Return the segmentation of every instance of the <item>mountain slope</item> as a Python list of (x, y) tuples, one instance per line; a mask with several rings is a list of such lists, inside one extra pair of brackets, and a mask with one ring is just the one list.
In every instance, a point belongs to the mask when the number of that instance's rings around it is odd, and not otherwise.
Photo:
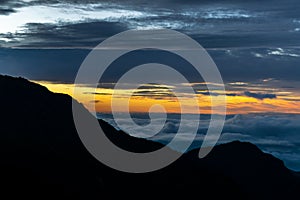
[[(7, 76), (0, 76), (0, 86), (1, 98), (0, 102), (1, 118), (0, 134), (1, 182), (5, 187), (1, 188), (1, 193), (12, 197), (51, 198), (94, 199), (108, 195), (112, 198), (120, 195), (124, 198), (155, 198), (159, 197), (174, 198), (210, 197), (212, 199), (222, 198), (239, 199), (280, 199), (285, 198), (290, 199), (298, 194), (299, 182), (299, 177), (285, 167), (282, 161), (260, 151), (257, 147), (250, 143), (234, 142), (217, 146), (206, 158), (200, 160), (197, 156), (198, 149), (184, 154), (178, 161), (163, 169), (155, 172), (143, 174), (132, 174), (120, 172), (109, 168), (99, 162), (90, 155), (82, 144), (77, 134), (72, 117), (72, 98), (66, 95), (52, 93), (44, 87), (30, 82), (22, 78), (15, 78)], [(135, 152), (146, 152), (161, 148), (161, 144), (142, 139), (132, 137), (121, 131), (116, 130), (108, 124), (100, 120), (99, 122), (107, 135), (115, 144), (122, 148)], [(92, 117), (81, 105), (77, 105), (82, 107), (82, 112), (88, 117)]]

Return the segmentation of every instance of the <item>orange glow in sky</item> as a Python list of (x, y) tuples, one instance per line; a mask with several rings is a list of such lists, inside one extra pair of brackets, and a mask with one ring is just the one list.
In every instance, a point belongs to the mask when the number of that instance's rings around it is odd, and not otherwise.
[[(276, 98), (268, 99), (269, 98), (259, 99), (242, 95), (241, 95), (235, 91), (226, 91), (229, 93), (237, 93), (234, 95), (226, 96), (226, 104), (227, 110), (226, 114), (242, 114), (262, 112), (292, 113), (300, 113), (300, 94), (295, 94), (291, 93), (285, 94), (278, 92)], [(151, 106), (155, 104), (159, 104), (163, 106), (167, 112), (174, 113), (180, 113), (180, 105), (177, 98), (173, 96), (137, 95), (131, 97), (129, 103), (129, 110), (132, 112), (148, 112)], [(92, 105), (94, 105), (97, 112), (111, 112), (111, 104), (113, 89), (99, 88), (95, 90), (93, 88), (82, 86), (80, 89), (80, 95), (77, 99), (79, 102), (84, 104), (87, 109), (93, 110)], [(68, 94), (68, 95), (73, 96), (74, 84), (67, 84), (37, 81), (33, 81), (46, 87), (52, 92)], [(207, 95), (199, 94), (197, 95), (201, 114), (209, 114), (211, 111), (211, 96)], [(122, 94), (127, 94), (133, 91), (125, 90), (117, 91), (118, 95), (116, 99), (117, 104), (116, 111), (120, 112), (125, 111), (124, 108), (126, 104), (127, 98), (123, 97)], [(189, 108), (187, 113), (195, 113), (195, 105), (192, 105), (188, 96), (183, 98), (182, 104), (183, 104)], [(214, 106), (220, 106), (219, 104)]]

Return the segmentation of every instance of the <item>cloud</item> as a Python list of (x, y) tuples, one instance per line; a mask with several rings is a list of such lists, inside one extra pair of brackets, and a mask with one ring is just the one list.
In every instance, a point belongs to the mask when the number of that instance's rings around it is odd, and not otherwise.
[[(76, 48), (87, 48), (89, 49), (94, 46), (98, 45), (99, 41), (101, 41), (110, 36), (125, 30), (125, 27), (121, 23), (117, 22), (80, 22), (82, 23), (72, 24), (58, 25), (46, 23), (29, 23), (25, 25), (28, 31), (12, 34), (13, 33), (6, 34), (2, 34), (2, 37), (11, 40), (12, 45), (14, 43), (13, 38), (17, 39), (18, 47), (35, 47), (40, 49), (52, 47), (57, 48), (71, 47)], [(22, 40), (26, 37), (26, 41), (19, 43), (19, 40)]]
[(152, 98), (158, 100), (169, 98), (173, 98), (177, 96), (169, 88), (174, 86), (169, 86), (152, 83), (148, 83), (150, 84), (145, 84), (140, 86), (134, 91), (132, 96), (137, 97), (147, 97)]
[[(284, 42), (286, 46), (289, 43), (294, 45), (295, 41), (299, 41), (299, 37), (296, 33), (281, 31), (296, 28), (298, 16), (289, 16), (291, 8), (295, 9), (293, 0), (287, 1), (284, 7), (270, 1), (264, 1), (258, 5), (258, 1), (251, 2), (233, 1), (218, 1), (217, 6), (215, 1), (191, 1), (185, 2), (164, 0), (166, 1), (155, 1), (150, 3), (146, 1), (138, 1), (146, 6), (141, 7), (133, 0), (121, 1), (103, 1), (91, 0), (87, 1), (63, 0), (57, 1), (48, 0), (46, 1), (5, 1), (0, 10), (9, 15), (0, 17), (2, 24), (0, 28), (0, 34), (8, 34), (9, 31), (14, 35), (14, 39), (7, 38), (1, 42), (3, 46), (19, 46), (32, 44), (36, 47), (36, 42), (45, 42), (44, 47), (48, 44), (46, 40), (40, 41), (37, 32), (30, 29), (30, 24), (46, 24), (58, 27), (55, 31), (59, 32), (59, 28), (64, 29), (67, 36), (72, 36), (75, 32), (68, 32), (63, 26), (87, 23), (102, 22), (113, 23), (119, 23), (125, 30), (133, 29), (170, 28), (189, 34), (199, 41), (206, 47), (231, 47), (272, 45)], [(101, 34), (94, 37), (93, 33), (87, 37), (91, 40), (96, 40), (107, 37)], [(36, 39), (27, 40), (31, 33), (35, 34)], [(88, 40), (86, 44), (79, 44), (82, 46), (91, 46)], [(85, 42), (86, 38), (81, 38), (81, 43)], [(67, 45), (64, 43), (59, 43), (55, 45)], [(66, 42), (68, 42), (68, 37), (65, 37)], [(278, 17), (275, 23), (274, 17)], [(52, 40), (50, 34), (48, 40)], [(272, 35), (268, 34), (270, 32), (274, 33)], [(290, 41), (285, 39), (290, 37)]]
[(113, 95), (111, 93), (99, 92), (83, 92), (83, 94), (88, 94), (99, 95), (103, 96), (101, 95)]
[[(55, 80), (67, 82), (72, 82), (80, 65), (91, 49), (105, 39), (122, 31), (134, 28), (171, 28), (188, 34), (206, 48), (220, 70), (224, 82), (245, 82), (249, 83), (272, 77), (286, 82), (299, 80), (300, 68), (294, 67), (300, 64), (299, 56), (300, 35), (294, 32), (287, 31), (299, 27), (300, 11), (294, 6), (295, 1), (289, 0), (283, 5), (268, 1), (261, 2), (229, 1), (218, 1), (218, 7), (214, 1), (190, 1), (186, 2), (169, 0), (149, 2), (143, 1), (147, 6), (142, 7), (133, 1), (98, 1), (94, 0), (84, 1), (66, 0), (54, 1), (1, 1), (2, 8), (14, 10), (14, 12), (2, 17), (0, 29), (3, 28), (4, 32), (0, 34), (0, 47), (20, 48), (12, 50), (0, 48), (0, 72), (14, 75), (23, 76), (33, 79)], [(182, 63), (178, 64), (170, 59), (167, 64), (174, 66), (178, 65), (177, 69), (188, 68)], [(8, 33), (4, 30), (19, 27), (20, 31)], [(22, 22), (20, 27), (15, 25), (19, 20), (15, 20), (16, 14)], [(235, 87), (236, 90), (257, 92), (251, 89), (243, 89)], [(94, 18), (86, 18), (82, 13), (89, 15), (95, 14)], [(164, 61), (170, 58), (162, 56), (158, 61)], [(49, 14), (51, 21), (40, 21), (46, 19)], [(200, 87), (195, 89), (204, 90), (208, 88)], [(187, 77), (192, 77), (194, 73), (189, 73)], [(42, 11), (45, 9), (40, 15), (34, 12)], [(244, 14), (250, 17), (238, 17)], [(277, 51), (282, 55), (273, 55)], [(197, 76), (193, 81), (200, 81)], [(61, 52), (57, 49), (67, 49)], [(133, 17), (129, 16), (132, 10)], [(34, 52), (34, 48), (40, 50)], [(124, 59), (124, 63), (130, 62)], [(55, 50), (50, 53), (49, 49)], [(40, 8), (35, 10), (29, 8)], [(145, 62), (149, 61), (145, 57)], [(7, 26), (3, 25), (4, 21)]]
[[(131, 10), (127, 7), (112, 4), (112, 5), (100, 3), (86, 3), (82, 4), (74, 3), (59, 3), (53, 4), (49, 2), (38, 4), (40, 3), (34, 2), (34, 4), (30, 4), (26, 6), (21, 6), (16, 9), (12, 15), (0, 16), (1, 23), (0, 34), (12, 34), (19, 39), (19, 43), (25, 42), (24, 37), (28, 36), (32, 33), (43, 36), (42, 34), (46, 30), (50, 33), (53, 29), (57, 31), (61, 27), (65, 27), (65, 25), (72, 25), (81, 24), (83, 29), (85, 23), (102, 22), (110, 23), (108, 22), (117, 23), (121, 23), (133, 18), (135, 19), (147, 16), (147, 13), (136, 10)], [(67, 32), (68, 36), (63, 39), (72, 38), (72, 29)], [(52, 26), (52, 29), (41, 29), (41, 25)], [(96, 38), (92, 35), (89, 35), (85, 38), (83, 37), (79, 38), (84, 41), (87, 38)], [(105, 34), (98, 34), (97, 38), (101, 37), (105, 37)], [(49, 40), (53, 39), (50, 34), (47, 36)], [(41, 42), (37, 37), (33, 42), (37, 41)], [(103, 27), (101, 31), (108, 29)], [(65, 32), (69, 29), (62, 29)], [(93, 31), (91, 26), (89, 30)], [(38, 27), (33, 25), (40, 25)], [(16, 44), (19, 46), (18, 41)], [(40, 29), (42, 33), (39, 33)], [(128, 25), (126, 25), (127, 29)]]
[(115, 87), (115, 83), (99, 83), (97, 87), (99, 88), (106, 89), (113, 89)]
[[(166, 92), (152, 91), (138, 91), (133, 93), (132, 97), (136, 97), (147, 98), (158, 100), (164, 100), (168, 99), (172, 100), (172, 99), (176, 98), (175, 94), (174, 94), (170, 92)], [(176, 102), (176, 100), (173, 101)]]
[(268, 55), (281, 56), (285, 56), (296, 57), (300, 57), (300, 55), (295, 53), (292, 53), (288, 51), (285, 51), (285, 50), (281, 48), (277, 48), (276, 50), (272, 50), (268, 52)]
[(204, 19), (237, 19), (246, 18), (255, 17), (255, 16), (251, 14), (244, 10), (235, 9), (211, 9), (213, 10), (208, 10), (203, 16)]
[[(206, 91), (202, 92), (203, 91), (197, 91), (197, 94), (201, 94), (207, 96), (216, 96), (225, 95), (217, 92), (210, 92)], [(238, 94), (234, 93), (225, 93), (226, 96), (238, 96)]]
[(103, 103), (103, 101), (99, 100), (91, 100), (90, 103), (96, 103), (94, 104), (99, 103)]
[(153, 89), (156, 90), (154, 89), (163, 90), (169, 90), (169, 87), (171, 87), (171, 86), (167, 86), (159, 84), (153, 83), (148, 83), (150, 84), (145, 84), (139, 87), (138, 89), (145, 90), (150, 90), (148, 89), (153, 90)]
[(240, 82), (236, 82), (228, 83), (228, 85), (235, 86), (246, 86), (250, 83), (242, 82), (238, 81)]
[[(262, 114), (230, 115), (226, 117), (225, 125), (218, 143), (225, 143), (237, 140), (250, 142), (255, 144), (264, 151), (270, 153), (283, 160), (288, 167), (300, 171), (300, 134), (299, 136), (300, 128), (300, 115), (292, 114), (261, 113)], [(174, 137), (181, 125), (185, 131), (180, 134), (179, 138), (184, 141), (185, 141), (192, 137), (193, 128), (199, 121), (190, 115), (191, 116), (185, 116), (185, 120), (180, 120), (180, 115), (176, 114), (171, 114), (160, 132), (149, 139), (157, 141), (167, 145)], [(191, 147), (191, 149), (200, 147), (208, 129), (210, 119), (210, 115), (201, 115), (200, 118), (200, 122), (197, 133), (196, 138)], [(142, 114), (138, 114), (141, 116), (135, 116), (138, 124), (148, 124), (151, 122), (153, 126), (161, 127), (162, 120), (158, 116), (150, 121)], [(99, 116), (114, 126), (116, 125), (111, 115), (106, 114), (99, 115)], [(121, 122), (126, 129), (126, 123), (129, 131), (133, 129), (125, 117)], [(154, 128), (152, 129), (143, 129), (143, 135), (153, 135)]]
[[(242, 93), (239, 93), (227, 92), (224, 94), (219, 93), (217, 92), (201, 91), (197, 91), (197, 94), (199, 94), (207, 96), (218, 96), (222, 95), (231, 96), (244, 96), (251, 97), (262, 100), (268, 98), (270, 99), (277, 98), (276, 94), (262, 93), (258, 92), (254, 92), (246, 91)], [(243, 84), (229, 84), (232, 85), (243, 86), (247, 86), (248, 89), (252, 87), (251, 86), (250, 84), (245, 85)], [(230, 87), (231, 91), (240, 91), (233, 88), (235, 87)], [(262, 86), (259, 87), (255, 89), (262, 90), (263, 90)]]
[(276, 94), (260, 93), (256, 93), (248, 91), (245, 91), (244, 94), (249, 97), (251, 97), (262, 100), (265, 99), (272, 99), (277, 98)]
[(16, 12), (14, 9), (10, 8), (2, 8), (4, 7), (0, 8), (0, 15), (8, 15), (8, 14)]
[(11, 0), (1, 0), (0, 3), (0, 15), (7, 15), (17, 12), (16, 9), (27, 5), (29, 3), (25, 1)]

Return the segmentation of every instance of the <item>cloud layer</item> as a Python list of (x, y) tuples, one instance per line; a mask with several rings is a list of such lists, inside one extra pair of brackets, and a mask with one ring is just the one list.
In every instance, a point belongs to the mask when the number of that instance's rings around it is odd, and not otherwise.
[[(136, 2), (131, 0), (121, 1), (90, 0), (86, 1), (71, 0), (23, 1), (13, 1), (2, 0), (0, 7), (0, 59), (0, 73), (24, 76), (31, 79), (68, 82), (72, 82), (81, 63), (90, 50), (106, 38), (125, 30), (134, 29), (169, 28), (186, 33), (206, 48), (216, 63), (225, 82), (256, 82), (260, 80), (271, 78), (282, 81), (284, 85), (290, 85), (295, 81), (299, 81), (300, 71), (299, 67), (300, 45), (300, 4), (295, 0), (285, 1), (284, 6), (280, 0), (270, 1), (243, 1), (239, 0), (229, 1), (222, 0), (210, 1), (185, 1), (169, 0), (149, 2), (143, 1)], [(176, 65), (174, 57), (165, 57), (160, 60), (170, 60), (170, 64)], [(14, 51), (6, 47), (19, 48)], [(123, 62), (130, 62), (134, 59), (130, 58)], [(263, 92), (248, 90), (252, 92)]]
[[(297, 33), (300, 29), (300, 9), (296, 0), (287, 0), (283, 6), (280, 0), (259, 2), (257, 1), (190, 1), (153, 1), (155, 2), (141, 1), (138, 3), (129, 0), (125, 1), (98, 1), (94, 0), (86, 1), (65, 0), (53, 1), (47, 1), (4, 1), (0, 7), (0, 20), (3, 22), (0, 28), (0, 32), (2, 39), (2, 46), (35, 46), (33, 47), (54, 46), (61, 47), (70, 46), (68, 36), (75, 37), (80, 40), (79, 47), (86, 46), (92, 47), (94, 44), (86, 42), (86, 38), (98, 41), (106, 37), (109, 30), (101, 27), (102, 23), (110, 24), (112, 30), (116, 29), (120, 26), (126, 30), (131, 29), (139, 29), (168, 28), (178, 30), (194, 37), (207, 47), (230, 47), (261, 46), (298, 45), (299, 37)], [(79, 30), (85, 29), (91, 22), (90, 27), (101, 30), (97, 36), (91, 34), (84, 37), (72, 29), (72, 25), (77, 25)], [(41, 26), (48, 27), (37, 31), (34, 27)], [(60, 33), (61, 37), (55, 37), (55, 32)], [(48, 38), (43, 37), (48, 33)]]
[[(258, 114), (234, 115), (228, 116), (223, 129), (222, 135), (218, 143), (225, 143), (236, 140), (247, 141), (255, 144), (264, 151), (270, 153), (283, 160), (288, 167), (295, 170), (300, 170), (300, 134), (299, 136), (300, 128), (300, 115), (288, 114), (267, 114)], [(180, 139), (184, 141), (193, 136), (188, 130), (193, 130), (193, 128), (197, 122), (192, 120), (180, 121), (180, 115), (170, 115), (163, 129), (155, 136), (149, 139), (157, 141), (167, 144), (171, 140), (177, 132), (181, 122), (181, 124), (187, 132), (181, 133)], [(208, 115), (201, 115), (200, 122), (196, 138), (191, 148), (195, 148), (200, 147), (206, 133), (209, 124), (210, 116)], [(161, 123), (162, 119), (155, 119), (150, 121), (147, 115), (143, 114), (137, 114), (132, 116), (137, 124), (144, 125), (151, 123)], [(116, 125), (110, 114), (98, 114), (98, 117), (107, 121), (116, 127)], [(143, 136), (148, 134), (153, 136), (153, 130), (144, 129)], [(121, 122), (125, 128), (128, 120), (124, 118)], [(128, 126), (128, 133), (130, 133), (131, 126)], [(157, 126), (161, 126), (161, 124), (157, 124)]]

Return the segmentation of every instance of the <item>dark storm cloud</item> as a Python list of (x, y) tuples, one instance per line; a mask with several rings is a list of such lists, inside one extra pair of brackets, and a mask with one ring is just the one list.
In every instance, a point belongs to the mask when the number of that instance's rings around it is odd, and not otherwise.
[(249, 92), (251, 91), (245, 91), (244, 94), (249, 97), (251, 97), (262, 100), (265, 99), (272, 99), (276, 98), (276, 94), (259, 93)]

